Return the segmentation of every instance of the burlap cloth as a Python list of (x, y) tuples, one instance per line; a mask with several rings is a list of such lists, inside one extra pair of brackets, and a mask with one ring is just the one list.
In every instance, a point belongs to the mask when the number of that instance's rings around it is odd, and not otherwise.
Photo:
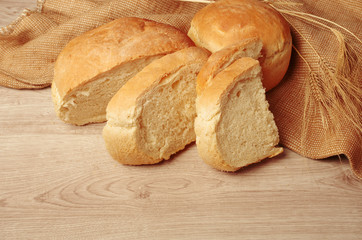
[[(297, 1), (282, 0), (278, 1), (267, 1), (279, 10), (291, 25), (295, 49), (288, 72), (280, 85), (266, 95), (280, 132), (281, 144), (304, 156), (315, 159), (319, 159), (342, 154), (346, 155), (350, 162), (351, 168), (358, 177), (362, 178), (361, 126), (357, 127), (345, 118), (344, 113), (332, 112), (333, 117), (339, 121), (337, 128), (328, 124), (323, 116), (326, 112), (318, 104), (318, 98), (323, 97), (323, 81), (318, 82), (318, 78), (315, 86), (310, 82), (311, 70), (317, 74), (321, 74), (320, 67), (321, 61), (335, 73), (337, 54), (340, 47), (336, 37), (327, 27), (333, 27), (341, 32), (349, 46), (353, 47), (356, 53), (353, 57), (359, 61), (361, 50), (361, 33), (362, 5), (360, 1), (350, 0), (318, 0), (303, 0)], [(31, 11), (25, 11), (19, 19), (11, 25), (3, 29), (0, 38), (0, 85), (7, 87), (21, 89), (36, 89), (50, 86), (52, 80), (53, 68), (57, 55), (69, 40), (82, 33), (119, 17), (128, 16), (142, 17), (173, 25), (185, 32), (188, 30), (193, 14), (198, 10), (205, 6), (205, 3), (191, 3), (166, 0), (47, 0), (38, 2), (38, 9)], [(360, 65), (352, 65), (352, 74), (346, 76), (359, 87), (353, 103), (357, 110), (357, 125), (361, 125), (361, 96)], [(320, 96), (313, 91), (318, 88), (322, 90)], [(300, 15), (300, 13), (312, 14), (316, 16), (306, 15)], [(311, 85), (314, 90), (310, 91)], [(302, 56), (298, 55), (297, 50)]]

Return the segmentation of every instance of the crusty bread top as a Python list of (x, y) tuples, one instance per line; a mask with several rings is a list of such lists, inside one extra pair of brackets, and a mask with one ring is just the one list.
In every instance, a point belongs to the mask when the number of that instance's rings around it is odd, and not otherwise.
[(211, 81), (216, 75), (231, 64), (238, 59), (242, 57), (249, 57), (257, 59), (262, 56), (260, 52), (262, 47), (262, 43), (260, 39), (256, 38), (249, 38), (236, 43), (224, 48), (218, 51), (213, 53), (209, 58), (200, 71), (197, 77), (197, 94), (200, 95), (203, 90)]
[(267, 4), (257, 0), (220, 0), (205, 7), (195, 14), (191, 23), (191, 26), (188, 32), (189, 37), (195, 42), (196, 46), (203, 47), (212, 52), (216, 52), (225, 47), (229, 46), (246, 38), (257, 37), (263, 41), (263, 47), (261, 51), (262, 56), (259, 60), (262, 67), (263, 75), (263, 86), (267, 91), (277, 86), (284, 76), (288, 68), (292, 49), (292, 39), (288, 23), (279, 13)]
[(124, 85), (112, 98), (107, 107), (107, 119), (109, 124), (116, 125), (120, 124), (124, 126), (125, 125), (132, 124), (136, 113), (135, 109), (137, 102), (141, 100), (144, 93), (155, 85), (162, 84), (163, 79), (175, 72), (184, 66), (195, 63), (205, 63), (210, 53), (203, 49), (196, 47), (190, 47), (165, 56), (159, 59), (154, 61), (137, 74)]
[(144, 57), (170, 53), (187, 47), (194, 46), (193, 42), (183, 33), (179, 30), (169, 25), (164, 24), (144, 19), (129, 17), (115, 20), (109, 23), (85, 33), (75, 38), (68, 43), (59, 55), (55, 64), (54, 75), (54, 81), (59, 93), (61, 99), (70, 91), (76, 87), (84, 84), (96, 76), (113, 68), (123, 63)]
[(257, 0), (221, 0), (207, 6), (196, 13), (191, 23), (191, 27), (188, 34), (197, 46), (201, 46), (213, 52), (217, 51), (236, 42), (246, 38), (257, 37), (262, 39), (265, 49), (264, 55), (269, 56), (277, 52), (283, 51), (285, 47), (291, 45), (291, 37), (288, 24), (284, 18), (275, 10), (267, 4)]
[[(256, 68), (260, 68), (259, 62), (256, 60), (248, 57), (236, 60), (235, 62), (218, 74), (215, 77), (211, 82), (204, 90), (201, 94), (198, 99), (198, 106), (202, 106), (203, 112), (207, 114), (207, 116), (213, 117), (220, 109), (220, 105), (222, 105), (222, 102), (228, 90), (233, 87), (233, 83), (240, 75), (247, 76)], [(244, 78), (245, 81), (248, 78)]]

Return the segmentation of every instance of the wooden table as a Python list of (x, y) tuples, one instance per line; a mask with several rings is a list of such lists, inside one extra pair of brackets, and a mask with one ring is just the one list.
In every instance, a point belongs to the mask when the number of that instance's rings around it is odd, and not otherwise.
[[(197, 154), (196, 146), (192, 144), (169, 160), (157, 165), (136, 167), (124, 166), (111, 159), (105, 148), (101, 133), (104, 123), (80, 127), (65, 124), (55, 117), (49, 89), (37, 90), (16, 90), (0, 87), (0, 239), (289, 239), (333, 239), (337, 240), (362, 239), (362, 182), (354, 177), (349, 167), (348, 160), (335, 157), (325, 160), (313, 160), (305, 158), (287, 149), (281, 156), (251, 166), (232, 174), (217, 171), (204, 164)], [(5, 25), (15, 18), (24, 7), (33, 7), (36, 0), (0, 0), (0, 25)]]

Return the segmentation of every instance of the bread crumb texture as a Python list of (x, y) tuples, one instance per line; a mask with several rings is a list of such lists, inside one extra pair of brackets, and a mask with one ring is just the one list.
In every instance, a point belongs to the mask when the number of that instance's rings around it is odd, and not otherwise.
[(65, 122), (78, 125), (82, 125), (93, 122), (102, 122), (106, 120), (106, 106), (114, 94), (132, 77), (152, 61), (165, 55), (194, 45), (187, 35), (172, 26), (140, 18), (127, 17), (118, 19), (83, 34), (75, 38), (68, 43), (59, 55), (55, 64), (54, 79), (52, 84), (53, 100), (57, 116)]
[(195, 141), (194, 122), (196, 115), (195, 103), (196, 95), (196, 77), (209, 55), (207, 51), (195, 47), (191, 47), (163, 57), (151, 63), (123, 86), (112, 99), (107, 108), (107, 124), (102, 132), (108, 150), (112, 157), (124, 164), (136, 165), (156, 163), (164, 159), (169, 159), (171, 155), (181, 150), (188, 144)]
[(274, 156), (282, 152), (282, 148), (275, 147), (279, 141), (278, 131), (272, 113), (268, 110), (269, 105), (265, 97), (265, 90), (262, 86), (261, 80), (262, 78), (261, 69), (258, 61), (250, 58), (241, 58), (219, 73), (205, 89), (197, 101), (197, 117), (195, 123), (195, 128), (197, 139), (196, 141), (199, 153), (203, 160), (208, 164), (222, 171), (235, 171), (250, 164), (258, 162), (265, 158)]

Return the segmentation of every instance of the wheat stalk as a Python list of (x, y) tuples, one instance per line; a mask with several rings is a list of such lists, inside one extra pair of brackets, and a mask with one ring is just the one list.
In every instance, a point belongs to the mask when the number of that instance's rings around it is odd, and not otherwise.
[[(318, 66), (313, 68), (304, 56), (299, 52), (297, 48), (293, 45), (295, 51), (305, 63), (309, 71), (308, 80), (305, 87), (305, 99), (301, 141), (302, 146), (305, 145), (308, 133), (308, 126), (311, 126), (311, 121), (320, 116), (323, 127), (326, 131), (326, 139), (329, 134), (333, 134), (347, 122), (352, 125), (353, 131), (357, 131), (357, 136), (362, 137), (362, 122), (361, 118), (362, 106), (361, 100), (362, 96), (360, 77), (361, 55), (347, 42), (344, 34), (336, 28), (340, 29), (354, 38), (360, 43), (362, 42), (357, 36), (346, 28), (330, 20), (308, 13), (291, 10), (282, 9), (277, 6), (297, 6), (304, 5), (301, 3), (272, 1), (268, 0), (261, 0), (282, 14), (304, 21), (331, 32), (335, 37), (339, 43), (339, 47), (335, 66), (333, 66), (321, 56), (311, 42), (289, 21), (288, 21), (291, 26), (301, 37), (319, 59)], [(211, 3), (215, 1), (206, 0), (197, 2)], [(195, 2), (194, 0), (182, 0), (184, 1)], [(332, 25), (337, 28), (330, 27), (328, 24)]]
[(302, 145), (305, 149), (306, 140), (308, 136), (308, 127), (313, 119), (318, 116), (317, 112), (319, 111), (323, 128), (326, 130), (326, 138), (336, 133), (337, 129), (343, 128), (342, 124), (348, 123), (352, 125), (352, 131), (355, 131), (361, 142), (362, 133), (362, 122), (361, 118), (362, 106), (361, 102), (362, 96), (361, 83), (359, 82), (361, 61), (357, 52), (346, 40), (345, 35), (340, 31), (327, 25), (326, 23), (333, 25), (346, 32), (360, 43), (362, 43), (358, 37), (346, 28), (325, 18), (302, 12), (281, 9), (276, 7), (272, 4), (268, 4), (282, 14), (285, 14), (306, 21), (333, 33), (339, 44), (335, 67), (333, 66), (321, 56), (311, 42), (289, 21), (290, 24), (309, 46), (313, 51), (319, 60), (317, 68), (313, 69), (299, 51), (296, 51), (307, 65), (309, 70), (309, 74), (305, 90), (305, 100), (301, 141)]

